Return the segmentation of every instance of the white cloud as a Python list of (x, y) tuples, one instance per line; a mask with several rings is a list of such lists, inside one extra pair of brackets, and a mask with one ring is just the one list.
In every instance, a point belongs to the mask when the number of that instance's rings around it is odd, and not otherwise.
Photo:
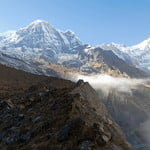
[(119, 92), (129, 93), (133, 93), (131, 91), (132, 88), (136, 88), (139, 85), (144, 84), (148, 81), (145, 79), (137, 79), (123, 78), (113, 77), (109, 75), (104, 74), (94, 75), (87, 76), (83, 75), (75, 74), (70, 74), (69, 77), (71, 80), (76, 82), (77, 81), (80, 79), (82, 79), (86, 82), (89, 82), (91, 84), (93, 88), (97, 90), (101, 90), (107, 94), (112, 90), (114, 89), (115, 90)]

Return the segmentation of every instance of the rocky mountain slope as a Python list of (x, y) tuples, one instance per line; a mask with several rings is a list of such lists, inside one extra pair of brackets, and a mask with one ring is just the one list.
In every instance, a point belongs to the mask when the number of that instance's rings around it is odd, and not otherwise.
[[(26, 71), (31, 72), (36, 74), (53, 75), (53, 72), (49, 64), (53, 64), (72, 69), (79, 72), (88, 73), (94, 73), (96, 74), (105, 72), (112, 75), (116, 76), (120, 76), (120, 75), (124, 76), (137, 77), (147, 77), (146, 73), (134, 67), (132, 62), (129, 64), (122, 60), (110, 51), (105, 52), (101, 49), (96, 47), (92, 47), (88, 45), (84, 45), (72, 31), (61, 31), (56, 29), (48, 23), (42, 20), (38, 20), (33, 22), (28, 26), (17, 31), (13, 31), (0, 34), (0, 62), (7, 65)], [(110, 61), (112, 57), (113, 63), (110, 63)]]
[(109, 112), (112, 116), (114, 120), (118, 123), (124, 132), (129, 143), (130, 142), (131, 143), (135, 150), (149, 150), (150, 148), (150, 125), (149, 127), (150, 119), (150, 80), (133, 79), (117, 77), (113, 77), (108, 75), (99, 75), (91, 76), (79, 75), (77, 76), (73, 76), (72, 79), (73, 81), (77, 81), (78, 79), (82, 79), (89, 82), (93, 88), (97, 91), (99, 97), (105, 105)]
[[(100, 150), (98, 149), (107, 150), (105, 149), (114, 150), (131, 150), (130, 145), (126, 142), (123, 134), (121, 130), (108, 113), (106, 107), (101, 102), (97, 94), (88, 83), (85, 83), (81, 80), (75, 84), (75, 83), (65, 80), (56, 78), (34, 75), (13, 69), (4, 66), (0, 66), (4, 73), (0, 75), (1, 85), (6, 88), (0, 94), (0, 149), (3, 150), (9, 149), (14, 150), (26, 150), (24, 149), (33, 150), (42, 150), (47, 149), (66, 150), (70, 149), (75, 150)], [(16, 84), (16, 89), (12, 87)]]
[(109, 112), (118, 124), (120, 125), (124, 132), (126, 136), (128, 141), (132, 144), (135, 150), (148, 150), (149, 148), (149, 127), (146, 127), (145, 125), (148, 120), (149, 122), (150, 116), (150, 104), (149, 100), (150, 96), (149, 91), (150, 91), (150, 87), (140, 85), (139, 87), (135, 89), (134, 87), (132, 90), (132, 94), (123, 93), (115, 91), (115, 90), (109, 93), (109, 94), (106, 98), (105, 96), (103, 97), (101, 92), (98, 92), (103, 102), (106, 106)]
[[(85, 72), (89, 74), (95, 73), (96, 74), (102, 73), (106, 73), (113, 76), (117, 76), (132, 77), (140, 78), (141, 77), (148, 77), (148, 76), (145, 72), (140, 70), (136, 68), (132, 65), (128, 64), (117, 56), (111, 51), (107, 51), (102, 49), (98, 47), (87, 47), (84, 49), (80, 50), (80, 51), (78, 54), (78, 60), (81, 63), (71, 60), (68, 61), (63, 62), (63, 65), (68, 68), (72, 68), (77, 70), (80, 72)], [(71, 61), (71, 65), (70, 62), (70, 61)]]

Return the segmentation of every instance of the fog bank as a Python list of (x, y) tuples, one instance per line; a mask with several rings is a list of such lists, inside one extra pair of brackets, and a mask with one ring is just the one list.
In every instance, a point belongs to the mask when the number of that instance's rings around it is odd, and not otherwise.
[(104, 74), (94, 75), (85, 76), (85, 75), (74, 74), (70, 74), (69, 76), (70, 80), (75, 81), (75, 82), (79, 80), (79, 79), (83, 79), (85, 82), (89, 82), (94, 89), (103, 91), (105, 94), (109, 94), (110, 91), (115, 90), (119, 92), (130, 93), (130, 94), (132, 93), (131, 90), (132, 88), (136, 88), (138, 85), (147, 84), (145, 83), (149, 80), (143, 79), (135, 79), (125, 78), (113, 77), (109, 75)]

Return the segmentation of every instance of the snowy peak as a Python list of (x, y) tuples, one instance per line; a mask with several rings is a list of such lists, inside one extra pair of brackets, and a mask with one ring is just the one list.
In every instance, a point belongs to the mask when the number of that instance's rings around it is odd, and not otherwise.
[(136, 45), (130, 47), (128, 48), (135, 50), (133, 49), (144, 50), (150, 50), (150, 38), (147, 39), (140, 43)]
[(31, 23), (27, 26), (16, 31), (13, 31), (13, 33), (9, 33), (0, 34), (0, 47), (5, 46), (3, 45), (8, 46), (8, 50), (10, 47), (11, 49), (16, 48), (24, 48), (24, 51), (31, 49), (38, 49), (42, 50), (47, 51), (47, 50), (52, 51), (53, 54), (63, 53), (65, 51), (70, 51), (82, 45), (82, 43), (79, 39), (73, 32), (69, 30), (64, 32), (56, 29), (50, 24), (48, 22), (41, 20), (37, 20)]
[(10, 36), (16, 32), (14, 31), (6, 31), (8, 32), (0, 33), (0, 37), (2, 37), (6, 38)]
[(69, 30), (68, 30), (63, 33), (66, 35), (71, 36), (75, 36), (75, 33), (73, 31)]
[(103, 44), (98, 47), (100, 47), (106, 50), (113, 50), (122, 49), (122, 50), (126, 48), (126, 45), (122, 44), (118, 44), (113, 42), (109, 44)]
[(8, 43), (6, 42), (11, 40), (11, 36), (12, 38), (14, 34), (15, 36), (16, 31), (6, 31), (8, 32), (0, 33), (0, 44), (3, 45)]
[(150, 38), (147, 39), (136, 45), (131, 46), (127, 46), (123, 44), (121, 44), (113, 43), (113, 42), (109, 44), (103, 44), (99, 46), (101, 47), (107, 50), (108, 49), (110, 50), (113, 49), (111, 50), (116, 49), (122, 49), (120, 50), (124, 51), (128, 52), (126, 51), (139, 50), (150, 50)]
[(34, 32), (38, 31), (41, 32), (49, 32), (55, 30), (53, 31), (57, 30), (53, 27), (52, 28), (52, 24), (51, 26), (48, 22), (41, 20), (37, 20), (31, 23), (25, 28), (21, 29), (24, 30), (28, 30)]
[(130, 46), (128, 46), (128, 47), (121, 44), (113, 44), (115, 43), (108, 44), (104, 44), (100, 46), (102, 48), (106, 50), (111, 50), (119, 57), (125, 61), (130, 64), (132, 64), (139, 68), (141, 68), (147, 71), (148, 70), (149, 72), (150, 68), (150, 38), (147, 39), (140, 43), (136, 45)]
[(105, 45), (117, 47), (125, 47), (127, 46), (123, 44), (119, 44), (117, 43), (112, 42), (107, 44), (103, 44), (101, 45)]
[(34, 25), (33, 24), (35, 25), (42, 24), (50, 24), (46, 21), (42, 20), (36, 20), (30, 23), (30, 25)]

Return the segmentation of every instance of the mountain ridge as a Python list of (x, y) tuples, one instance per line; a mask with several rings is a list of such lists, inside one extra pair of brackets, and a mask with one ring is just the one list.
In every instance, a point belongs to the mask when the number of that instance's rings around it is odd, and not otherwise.
[[(121, 54), (121, 55), (118, 55), (113, 51), (118, 57), (115, 58), (117, 63), (121, 61), (118, 59), (123, 59), (122, 65), (128, 68), (122, 70), (118, 63), (117, 65), (108, 63), (108, 59), (109, 61), (111, 57), (114, 57), (113, 53), (110, 52), (108, 52), (107, 59), (102, 57), (105, 55), (101, 55), (102, 50), (96, 51), (97, 47), (92, 47), (81, 42), (77, 36), (71, 31), (61, 31), (56, 29), (51, 25), (47, 22), (42, 20), (38, 20), (31, 23), (27, 26), (16, 31), (11, 32), (7, 32), (6, 35), (1, 33), (0, 38), (0, 54), (1, 52), (0, 61), (2, 63), (17, 68), (30, 72), (35, 73), (42, 73), (46, 72), (49, 67), (46, 65), (50, 63), (53, 64), (58, 65), (72, 69), (78, 72), (89, 73), (108, 73), (112, 75), (118, 75), (134, 77), (147, 77), (146, 73), (134, 67), (136, 61), (131, 60), (131, 57), (127, 54), (121, 58), (122, 53), (117, 49)], [(133, 70), (138, 70), (134, 74), (127, 71), (127, 70), (131, 70), (129, 66), (132, 66)], [(51, 75), (51, 73), (49, 74), (46, 73), (45, 75)], [(126, 59), (122, 58), (126, 57)], [(47, 68), (44, 67), (47, 66)]]
[(106, 108), (100, 101), (95, 90), (87, 83), (86, 83), (81, 80), (76, 83), (67, 80), (50, 77), (35, 75), (1, 65), (0, 68), (3, 74), (0, 74), (0, 122), (0, 149), (3, 150), (9, 149), (14, 150), (26, 150), (24, 149), (33, 150), (42, 150), (46, 149), (53, 150), (66, 150), (70, 149), (75, 150), (85, 150), (89, 149), (96, 150), (100, 149), (104, 150), (108, 149), (113, 150), (117, 148), (117, 150), (130, 150), (132, 149), (130, 145), (126, 140), (124, 134), (120, 128), (111, 117)]
[(131, 46), (126, 46), (122, 44), (110, 43), (112, 44), (103, 44), (98, 47), (100, 47), (106, 50), (112, 50), (116, 55), (124, 60), (128, 63), (130, 63), (134, 65), (139, 68), (149, 72), (150, 70), (150, 38), (147, 39), (143, 41), (138, 44)]

